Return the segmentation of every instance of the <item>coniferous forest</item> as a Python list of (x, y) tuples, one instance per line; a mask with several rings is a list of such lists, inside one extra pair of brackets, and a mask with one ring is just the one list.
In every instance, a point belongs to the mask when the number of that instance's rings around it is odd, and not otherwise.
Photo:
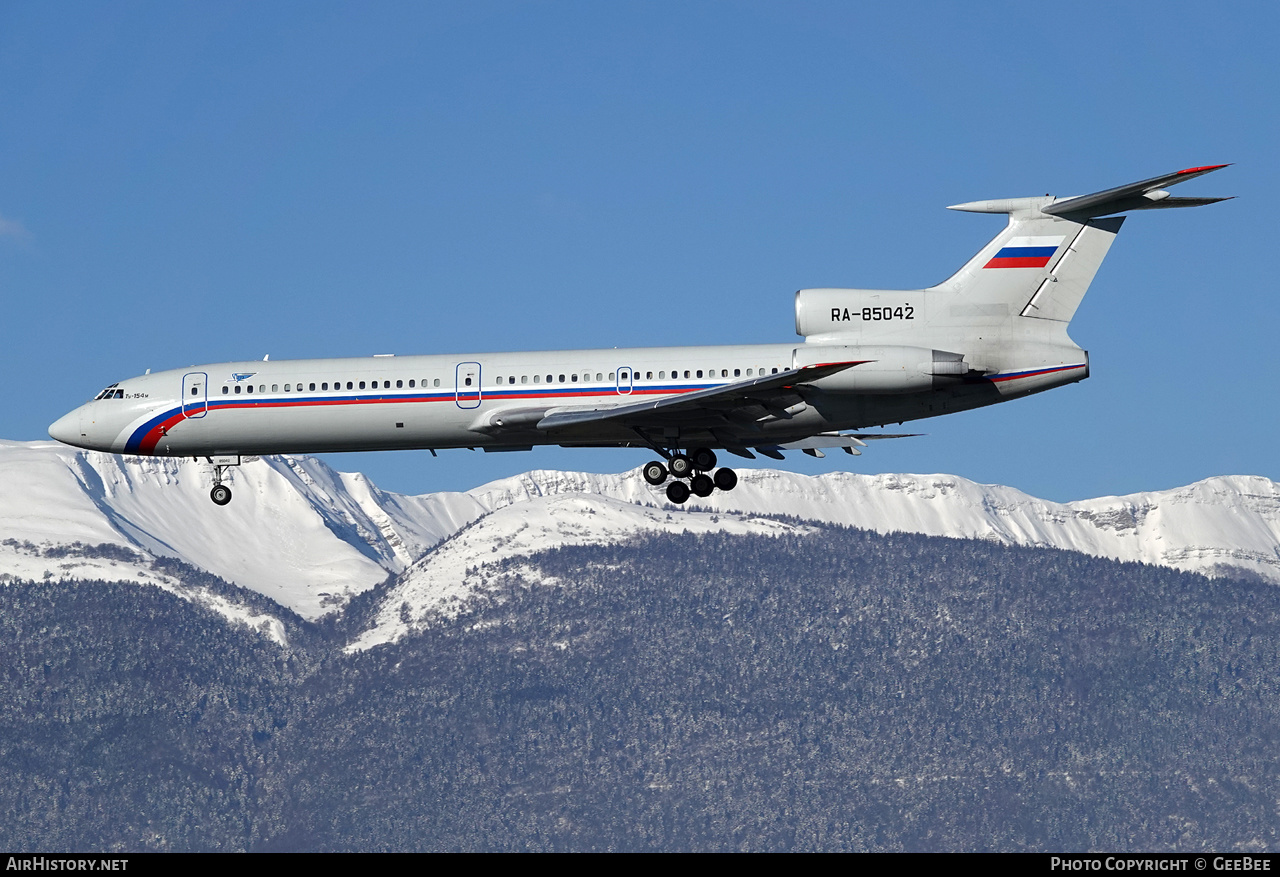
[(319, 625), (292, 619), (287, 648), (158, 589), (97, 582), (12, 583), (0, 588), (0, 831), (6, 848), (51, 851), (238, 850), (1192, 850), (1277, 849), (1280, 589), (1262, 583), (1219, 579), (1045, 549), (818, 526), (805, 536), (653, 536), (614, 546), (562, 548), (487, 569), (492, 588), (457, 619), (435, 619), (399, 643), (350, 655), (342, 650), (386, 591), (370, 593)]

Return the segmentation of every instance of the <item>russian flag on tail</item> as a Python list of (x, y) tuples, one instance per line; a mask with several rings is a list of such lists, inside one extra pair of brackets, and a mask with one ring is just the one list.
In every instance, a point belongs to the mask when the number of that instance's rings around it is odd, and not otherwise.
[(1023, 236), (1012, 238), (1005, 244), (983, 268), (1041, 268), (1046, 266), (1063, 240), (1065, 236)]

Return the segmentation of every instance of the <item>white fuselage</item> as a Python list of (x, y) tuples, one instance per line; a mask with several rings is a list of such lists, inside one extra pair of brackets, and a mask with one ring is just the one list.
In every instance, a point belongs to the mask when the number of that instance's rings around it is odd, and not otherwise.
[[(540, 443), (582, 446), (723, 445), (715, 425), (682, 425), (676, 434), (641, 434), (614, 424), (548, 435), (536, 430), (537, 419), (548, 411), (602, 408), (713, 388), (792, 368), (806, 344), (621, 349), (236, 362), (163, 371), (121, 381), (50, 427), (52, 437), (73, 445), (116, 453), (193, 456), (470, 447), (497, 450), (527, 449)], [(910, 392), (870, 393), (825, 390), (823, 380), (805, 388), (808, 405), (789, 415), (756, 417), (739, 446), (770, 444), (829, 430), (861, 428), (962, 410), (1080, 380), (1088, 374), (1084, 353), (1073, 346), (1025, 362), (1027, 368), (963, 385), (954, 380)]]

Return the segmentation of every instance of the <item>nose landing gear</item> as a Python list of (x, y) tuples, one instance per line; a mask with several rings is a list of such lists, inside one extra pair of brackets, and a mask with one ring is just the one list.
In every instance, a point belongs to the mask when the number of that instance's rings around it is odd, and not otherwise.
[(221, 455), (207, 458), (213, 467), (213, 485), (210, 493), (210, 497), (213, 503), (219, 506), (225, 506), (231, 501), (232, 493), (230, 487), (225, 484), (223, 479), (228, 469), (241, 464), (241, 457), (234, 455)]
[[(675, 449), (669, 454), (665, 465), (660, 461), (654, 461), (645, 465), (642, 470), (643, 477), (651, 485), (656, 487), (664, 484), (669, 476), (676, 479), (667, 485), (665, 492), (668, 500), (675, 504), (684, 504), (692, 494), (702, 498), (710, 496), (715, 489), (728, 491), (736, 487), (738, 480), (736, 473), (730, 468), (715, 469), (717, 461), (715, 453), (709, 448), (702, 447), (693, 449), (687, 455)], [(715, 468), (714, 475), (708, 474)]]

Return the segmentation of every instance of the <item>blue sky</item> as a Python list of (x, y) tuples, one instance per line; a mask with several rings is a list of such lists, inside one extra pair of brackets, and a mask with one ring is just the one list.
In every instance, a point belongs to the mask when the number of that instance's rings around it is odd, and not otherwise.
[[(1091, 380), (1027, 400), (916, 424), (923, 437), (874, 445), (864, 456), (787, 460), (794, 471), (947, 472), (1060, 500), (1174, 487), (1214, 474), (1258, 474), (1277, 479), (1280, 306), (1268, 265), (1277, 226), (1277, 11), (1261, 3), (1209, 14), (1201, 3), (1083, 3), (1051, 12), (1043, 4), (667, 3), (38, 3), (0, 4), (0, 289), (5, 305), (0, 437), (27, 440), (109, 382), (153, 369), (239, 359), (589, 347), (793, 342), (792, 292), (812, 286), (921, 287), (944, 279), (998, 230), (1002, 218), (951, 213), (943, 205), (984, 198), (1083, 193), (1198, 164), (1237, 163), (1175, 193), (1241, 196), (1210, 208), (1138, 214), (1129, 220), (1070, 329), (1092, 356)], [(327, 457), (400, 493), (466, 488), (535, 467), (622, 471), (648, 459), (643, 452), (546, 450), (508, 455), (408, 452)]]

